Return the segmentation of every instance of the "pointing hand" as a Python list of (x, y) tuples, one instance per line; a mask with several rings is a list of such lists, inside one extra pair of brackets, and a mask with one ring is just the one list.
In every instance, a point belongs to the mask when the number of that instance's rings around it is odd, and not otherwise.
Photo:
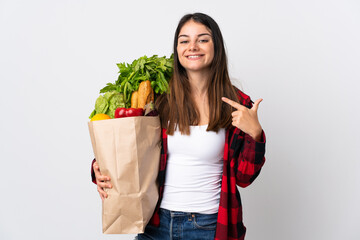
[(250, 109), (236, 102), (225, 97), (222, 97), (222, 101), (223, 101), (233, 107), (235, 110), (232, 114), (232, 125), (238, 128), (244, 132), (248, 134), (256, 141), (260, 141), (262, 130), (262, 128), (259, 122), (257, 113), (260, 102), (264, 99), (260, 99), (256, 100), (252, 108)]

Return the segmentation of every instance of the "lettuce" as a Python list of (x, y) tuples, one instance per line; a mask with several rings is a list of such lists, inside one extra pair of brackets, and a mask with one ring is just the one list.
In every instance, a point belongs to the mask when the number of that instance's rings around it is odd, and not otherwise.
[(91, 119), (95, 114), (103, 113), (108, 115), (112, 118), (114, 118), (114, 113), (117, 107), (125, 107), (125, 103), (123, 94), (116, 91), (110, 91), (112, 92), (107, 92), (103, 95), (101, 95), (96, 99), (94, 111), (90, 114), (89, 118)]

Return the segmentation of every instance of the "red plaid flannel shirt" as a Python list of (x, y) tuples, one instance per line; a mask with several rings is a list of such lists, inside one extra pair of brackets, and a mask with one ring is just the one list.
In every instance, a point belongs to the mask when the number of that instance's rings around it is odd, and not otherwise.
[[(244, 240), (246, 229), (242, 221), (242, 207), (239, 192), (236, 186), (245, 187), (250, 185), (258, 176), (265, 161), (265, 135), (262, 131), (262, 138), (260, 142), (255, 141), (248, 135), (237, 128), (233, 127), (226, 131), (226, 138), (225, 143), (221, 192), (216, 231), (215, 240)], [(166, 165), (167, 161), (167, 140), (166, 129), (162, 129), (162, 146), (160, 163), (158, 176), (159, 192), (159, 200), (152, 218), (151, 217), (150, 224), (157, 226), (160, 224), (159, 209), (163, 194), (164, 189)], [(249, 108), (252, 108), (252, 102), (249, 96), (238, 90), (238, 96), (241, 104)], [(92, 169), (92, 178), (94, 183), (96, 183)]]

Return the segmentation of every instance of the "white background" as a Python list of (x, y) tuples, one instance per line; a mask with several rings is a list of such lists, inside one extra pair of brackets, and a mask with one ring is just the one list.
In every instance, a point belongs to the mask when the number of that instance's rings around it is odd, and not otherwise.
[(95, 187), (90, 181), (90, 165), (93, 155), (87, 127), (88, 116), (92, 110), (100, 89), (108, 82), (114, 82), (118, 76), (116, 63), (129, 62), (143, 55), (169, 56), (172, 51), (173, 34), (179, 20), (184, 14), (200, 11), (211, 15), (220, 25), (227, 46), (230, 72), (235, 84), (240, 87), (255, 100), (260, 97), (264, 99), (259, 108), (259, 117), (267, 135), (267, 161), (258, 179), (248, 188), (240, 189), (244, 208), (244, 222), (248, 229), (247, 240), (359, 240), (360, 200), (359, 125), (360, 48), (360, 3), (356, 0), (315, 0), (291, 1), (287, 0), (193, 1), (117, 1), (113, 0), (99, 1), (0, 0), (0, 113), (1, 184), (0, 189), (0, 240), (85, 239), (133, 239), (133, 235), (102, 235), (101, 230), (101, 201)]

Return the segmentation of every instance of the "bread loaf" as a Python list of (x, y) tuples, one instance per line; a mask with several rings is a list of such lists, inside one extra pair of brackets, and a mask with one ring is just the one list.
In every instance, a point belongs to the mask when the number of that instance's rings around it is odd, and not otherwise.
[(153, 102), (154, 100), (154, 95), (153, 90), (151, 86), (151, 84), (149, 80), (147, 80), (140, 83), (138, 91), (138, 108), (144, 108), (144, 106), (149, 102), (151, 101), (151, 98)]
[(134, 91), (131, 96), (131, 108), (138, 108), (138, 91)]

